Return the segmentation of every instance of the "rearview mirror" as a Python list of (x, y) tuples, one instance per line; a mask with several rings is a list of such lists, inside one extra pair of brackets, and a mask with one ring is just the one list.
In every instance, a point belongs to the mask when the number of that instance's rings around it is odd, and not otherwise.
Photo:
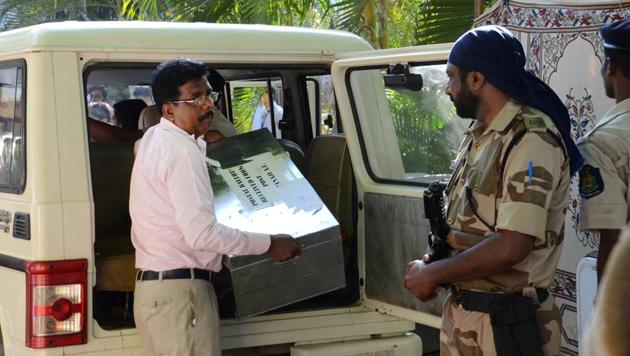
[(390, 66), (387, 71), (387, 74), (383, 77), (385, 86), (391, 88), (400, 88), (409, 90), (414, 91), (420, 91), (423, 86), (423, 80), (421, 74), (410, 73), (408, 65), (396, 64), (397, 65)]

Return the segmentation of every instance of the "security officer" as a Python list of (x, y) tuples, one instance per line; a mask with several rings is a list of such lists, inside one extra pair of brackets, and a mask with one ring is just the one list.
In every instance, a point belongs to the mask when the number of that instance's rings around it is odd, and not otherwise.
[(477, 119), (466, 132), (455, 161), (456, 167), (449, 183), (446, 219), (451, 228), (447, 241), (452, 249), (451, 256), (438, 261), (416, 260), (408, 264), (405, 286), (419, 299), (426, 301), (434, 297), (437, 286), (451, 284), (451, 292), (444, 305), (440, 338), (441, 355), (555, 355), (560, 353), (560, 315), (548, 290), (560, 256), (570, 174), (577, 171), (582, 161), (579, 151), (569, 136), (570, 124), (567, 110), (552, 89), (524, 69), (525, 57), (521, 43), (508, 30), (497, 26), (485, 26), (467, 32), (458, 39), (450, 53), (446, 70), (449, 80), (446, 91), (451, 98), (460, 117)]
[(579, 190), (581, 198), (580, 217), (580, 230), (600, 231), (600, 243), (597, 264), (598, 280), (602, 277), (608, 257), (619, 236), (620, 230), (630, 219), (630, 193), (628, 186), (630, 179), (630, 18), (600, 28), (604, 44), (605, 59), (601, 69), (606, 95), (616, 100), (616, 104), (605, 114), (591, 131), (577, 144), (584, 156), (586, 163), (580, 172), (580, 181)]

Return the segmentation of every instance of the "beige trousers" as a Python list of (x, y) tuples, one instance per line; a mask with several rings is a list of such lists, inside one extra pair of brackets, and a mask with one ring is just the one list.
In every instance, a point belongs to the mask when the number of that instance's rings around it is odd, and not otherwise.
[(216, 356), (221, 355), (219, 329), (219, 319), (215, 292), (211, 284), (204, 280), (198, 279), (177, 279), (170, 280), (136, 281), (134, 297), (134, 316), (137, 329), (139, 333), (144, 355), (150, 356), (201, 355)]
[[(492, 327), (489, 314), (465, 310), (462, 306), (455, 303), (450, 294), (444, 304), (440, 337), (440, 356), (497, 356), (495, 347)], [(542, 335), (543, 343), (543, 355), (548, 356), (560, 355), (561, 316), (558, 309), (554, 303), (554, 298), (550, 296), (540, 306), (536, 313), (538, 325)]]

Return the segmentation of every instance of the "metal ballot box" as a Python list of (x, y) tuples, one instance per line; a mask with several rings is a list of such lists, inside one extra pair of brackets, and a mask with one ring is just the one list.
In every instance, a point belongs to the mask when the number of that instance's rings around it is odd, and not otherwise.
[(269, 131), (264, 129), (224, 139), (208, 147), (207, 162), (214, 194), (215, 212), (219, 223), (245, 231), (274, 234), (279, 233), (291, 234), (303, 247), (302, 255), (297, 259), (282, 263), (274, 262), (268, 253), (257, 256), (224, 256), (224, 267), (228, 269), (234, 294), (235, 314), (238, 319), (246, 318), (344, 287), (345, 283), (344, 266), (340, 232), (338, 223), (312, 187)]

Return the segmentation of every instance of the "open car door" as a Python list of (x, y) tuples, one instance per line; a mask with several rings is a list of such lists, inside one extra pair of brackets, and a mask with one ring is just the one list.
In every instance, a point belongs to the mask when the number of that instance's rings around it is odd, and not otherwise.
[(431, 182), (449, 180), (451, 166), (464, 131), (471, 121), (459, 119), (445, 89), (448, 80), (445, 71), (447, 58), (451, 45), (432, 45), (419, 47), (358, 53), (338, 59), (332, 66), (332, 76), (343, 126), (348, 144), (357, 186), (359, 277), (361, 300), (368, 308), (434, 327), (439, 327), (442, 303), (446, 292), (441, 290), (439, 297), (428, 303), (422, 303), (403, 287), (407, 262), (417, 259), (421, 259), (427, 248), (428, 221), (424, 218), (423, 193)]

